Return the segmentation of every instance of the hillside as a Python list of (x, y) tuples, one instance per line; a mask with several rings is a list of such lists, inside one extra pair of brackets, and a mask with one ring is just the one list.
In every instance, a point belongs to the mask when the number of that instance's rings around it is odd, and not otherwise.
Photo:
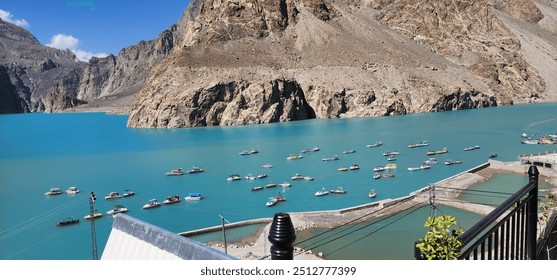
[[(323, 0), (243, 0), (237, 1), (193, 0), (178, 24), (182, 34), (171, 54), (152, 71), (148, 81), (132, 103), (128, 127), (180, 127), (253, 124), (316, 118), (363, 117), (441, 111), (557, 100), (554, 81), (547, 82), (548, 77), (555, 76), (555, 37), (550, 18), (556, 15), (555, 1), (510, 1), (503, 10), (497, 10), (500, 1), (404, 0), (341, 1)], [(524, 43), (519, 30), (529, 36), (531, 47)], [(535, 54), (526, 54), (522, 47), (535, 50)], [(525, 32), (534, 29), (539, 33)]]

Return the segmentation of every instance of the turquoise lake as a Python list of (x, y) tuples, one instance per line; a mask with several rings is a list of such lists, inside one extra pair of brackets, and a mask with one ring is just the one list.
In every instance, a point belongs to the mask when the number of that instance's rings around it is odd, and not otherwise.
[[(133, 129), (125, 127), (127, 116), (98, 113), (0, 115), (0, 259), (19, 260), (78, 260), (91, 258), (90, 223), (82, 218), (89, 213), (88, 197), (91, 191), (98, 197), (95, 207), (104, 216), (96, 220), (96, 237), (100, 256), (110, 233), (112, 218), (105, 213), (118, 203), (130, 209), (127, 214), (173, 232), (180, 232), (221, 224), (220, 214), (231, 222), (263, 217), (271, 217), (278, 212), (295, 212), (336, 209), (369, 203), (368, 190), (374, 188), (378, 194), (375, 200), (405, 196), (411, 192), (487, 161), (489, 153), (496, 152), (501, 161), (516, 161), (518, 154), (557, 150), (553, 145), (525, 145), (520, 143), (522, 132), (548, 134), (557, 132), (557, 104), (550, 103), (386, 117), (343, 119), (320, 119), (263, 125), (177, 129)], [(372, 179), (373, 167), (389, 163), (382, 154), (386, 151), (400, 151), (394, 178)], [(189, 192), (200, 192), (205, 199), (198, 201), (186, 201), (149, 210), (142, 209), (142, 205), (155, 198), (162, 202), (168, 196), (176, 194), (182, 197)], [(426, 151), (448, 147), (449, 153), (436, 156), (440, 163), (427, 170), (408, 172), (406, 168), (420, 165), (427, 158)], [(187, 170), (195, 165), (202, 167), (206, 172), (181, 176), (165, 176), (169, 170), (180, 167)], [(65, 190), (71, 186), (79, 187), (81, 193), (73, 195), (44, 196), (45, 192), (54, 186)], [(246, 175), (268, 173), (267, 178), (250, 181), (244, 180), (229, 182), (225, 179), (232, 174)], [(347, 190), (347, 194), (317, 197), (313, 194), (322, 188), (332, 189), (341, 186)], [(292, 187), (283, 190), (279, 187), (252, 192), (251, 187), (273, 183), (278, 184), (286, 180), (292, 182)], [(126, 188), (135, 191), (135, 196), (109, 201), (103, 198), (113, 191), (123, 193)], [(264, 202), (281, 191), (288, 201), (267, 208)], [(321, 151), (305, 154), (299, 160), (286, 160), (289, 155), (318, 145)], [(55, 223), (68, 217), (79, 218), (81, 223), (58, 228)], [(313, 177), (315, 181), (290, 181), (296, 173)], [(338, 173), (337, 168), (358, 164), (362, 169)], [(410, 149), (407, 144), (428, 140), (429, 146)], [(463, 164), (447, 166), (441, 163), (449, 159), (462, 160)], [(241, 156), (238, 152), (258, 148), (259, 154)], [(370, 149), (365, 146), (383, 140), (383, 146)], [(322, 161), (322, 157), (340, 156), (339, 161)], [(479, 144), (481, 149), (467, 151), (462, 149)], [(351, 154), (342, 154), (347, 149), (356, 150)], [(269, 162), (274, 168), (261, 168)]]

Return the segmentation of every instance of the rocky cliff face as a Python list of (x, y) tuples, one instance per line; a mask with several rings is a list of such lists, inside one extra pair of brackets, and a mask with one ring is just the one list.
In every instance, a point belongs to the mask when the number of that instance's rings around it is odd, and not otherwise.
[(82, 68), (86, 64), (77, 61), (73, 53), (42, 46), (34, 36), (24, 29), (9, 23), (0, 20), (0, 101), (0, 113), (18, 113), (39, 111), (44, 108), (41, 98), (47, 91), (51, 87), (66, 74), (70, 71)]
[(172, 53), (153, 70), (147, 84), (134, 99), (128, 123), (129, 127), (186, 127), (195, 126), (253, 124), (312, 118), (362, 117), (464, 109), (557, 99), (557, 92), (546, 93), (543, 77), (523, 57), (520, 41), (495, 14), (497, 6), (505, 6), (504, 13), (533, 25), (545, 18), (530, 0), (515, 1), (507, 8), (501, 1), (401, 0), (279, 0), (193, 0), (177, 25), (182, 35)]
[(175, 25), (159, 34), (156, 39), (149, 41), (142, 41), (135, 45), (122, 49), (117, 56), (112, 55), (102, 58), (92, 58), (87, 65), (78, 71), (73, 71), (61, 78), (57, 84), (50, 88), (47, 95), (43, 97), (44, 111), (49, 112), (57, 112), (83, 104), (90, 103), (78, 110), (97, 110), (101, 107), (107, 106), (112, 110), (118, 109), (125, 112), (130, 104), (131, 97), (141, 89), (149, 74), (150, 70), (168, 55), (174, 46), (174, 42), (177, 34)]

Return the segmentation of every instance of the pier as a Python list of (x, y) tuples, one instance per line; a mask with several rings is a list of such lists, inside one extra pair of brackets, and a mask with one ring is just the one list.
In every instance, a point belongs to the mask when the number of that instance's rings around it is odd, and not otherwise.
[(557, 173), (557, 151), (550, 152), (546, 151), (545, 153), (531, 154), (528, 155), (524, 154), (519, 155), (518, 158), (522, 164), (530, 165), (534, 165), (538, 167), (548, 168), (553, 170), (553, 172)]

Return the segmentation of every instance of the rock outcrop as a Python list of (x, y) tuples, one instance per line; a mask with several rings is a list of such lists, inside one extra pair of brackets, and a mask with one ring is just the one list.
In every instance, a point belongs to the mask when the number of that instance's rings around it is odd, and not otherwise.
[(0, 101), (0, 113), (20, 113), (40, 111), (44, 108), (41, 98), (56, 82), (69, 72), (84, 67), (85, 63), (77, 61), (74, 54), (69, 51), (64, 51), (44, 46), (30, 33), (26, 30), (0, 19)]
[[(401, 0), (282, 0), (278, 1), (262, 0), (193, 0), (177, 25), (182, 35), (171, 54), (154, 69), (146, 85), (134, 99), (128, 122), (129, 127), (161, 127), (166, 128), (217, 125), (253, 124), (302, 119), (377, 116), (455, 110), (557, 99), (557, 93), (546, 93), (544, 78), (523, 57), (520, 41), (494, 13), (501, 1)], [(545, 18), (530, 0), (517, 1), (502, 11), (524, 22), (535, 24)]]
[(88, 108), (99, 111), (99, 107), (109, 107), (111, 111), (119, 108), (121, 112), (125, 112), (131, 103), (131, 97), (139, 91), (148, 77), (150, 70), (167, 56), (172, 50), (176, 36), (176, 26), (172, 26), (160, 34), (156, 39), (148, 41), (142, 41), (135, 45), (122, 49), (117, 56), (112, 55), (102, 58), (93, 57), (86, 66), (76, 71), (72, 71), (60, 79), (58, 83), (49, 89), (42, 102), (45, 106), (44, 111), (49, 112), (58, 112), (83, 104), (90, 103), (79, 110), (84, 110)]

